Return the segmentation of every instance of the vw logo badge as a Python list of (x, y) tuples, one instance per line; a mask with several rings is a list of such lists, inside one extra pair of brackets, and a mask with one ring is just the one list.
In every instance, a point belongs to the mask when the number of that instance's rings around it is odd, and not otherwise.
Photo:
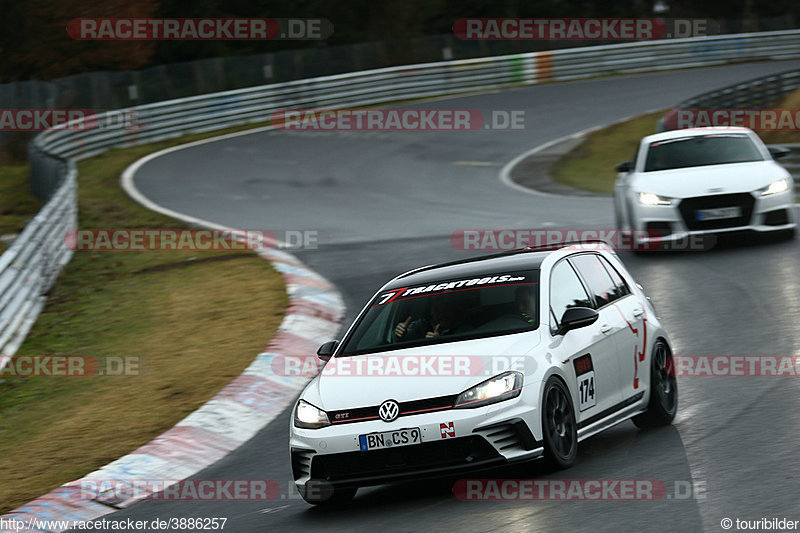
[(383, 421), (388, 422), (394, 421), (398, 417), (399, 413), (399, 405), (396, 401), (392, 400), (387, 400), (380, 405), (378, 414)]

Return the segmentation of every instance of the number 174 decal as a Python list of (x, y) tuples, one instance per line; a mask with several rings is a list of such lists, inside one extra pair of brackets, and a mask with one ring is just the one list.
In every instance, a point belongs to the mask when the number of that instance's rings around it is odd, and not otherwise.
[(596, 399), (595, 376), (592, 363), (591, 356), (587, 354), (573, 360), (576, 374), (579, 396), (579, 412), (596, 405)]

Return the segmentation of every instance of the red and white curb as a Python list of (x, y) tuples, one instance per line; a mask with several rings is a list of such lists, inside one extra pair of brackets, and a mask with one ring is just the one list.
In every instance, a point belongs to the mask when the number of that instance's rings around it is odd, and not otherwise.
[[(142, 494), (120, 501), (117, 495), (87, 494), (86, 487), (95, 483), (81, 483), (90, 480), (118, 481), (123, 484), (132, 480), (183, 480), (211, 465), (243, 444), (280, 415), (291, 404), (301, 388), (308, 382), (308, 377), (288, 377), (276, 375), (271, 366), (274, 356), (315, 354), (317, 346), (337, 335), (345, 310), (341, 296), (333, 285), (289, 253), (276, 249), (258, 251), (284, 278), (290, 304), (275, 336), (244, 372), (209, 401), (169, 430), (131, 453), (77, 480), (68, 483), (0, 517), (8, 524), (11, 519), (28, 527), (25, 531), (46, 531), (55, 532), (63, 530), (30, 526), (45, 521), (89, 521), (118, 510), (147, 497)], [(133, 196), (132, 174), (139, 166), (140, 160), (123, 173), (123, 187)], [(218, 225), (177, 214), (176, 218), (219, 229)], [(146, 199), (146, 206), (162, 212), (167, 211)], [(2, 533), (20, 533), (12, 529), (0, 529)]]
[[(80, 479), (68, 483), (4, 516), (30, 525), (34, 521), (92, 520), (128, 506), (147, 495), (122, 501), (106, 499), (102, 493), (88, 496), (82, 482), (89, 480), (129, 480), (146, 479), (179, 480), (184, 479), (211, 465), (246, 442), (287, 408), (309, 378), (277, 376), (271, 368), (272, 358), (282, 355), (314, 354), (320, 342), (333, 337), (338, 331), (345, 312), (341, 297), (332, 285), (288, 253), (276, 250), (260, 252), (281, 273), (286, 283), (290, 301), (285, 317), (275, 336), (245, 371), (208, 402), (169, 430), (133, 452)], [(59, 531), (42, 529), (32, 531)]]

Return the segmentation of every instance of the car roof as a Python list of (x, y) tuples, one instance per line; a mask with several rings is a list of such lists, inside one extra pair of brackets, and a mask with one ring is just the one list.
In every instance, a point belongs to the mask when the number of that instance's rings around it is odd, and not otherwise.
[(692, 128), (672, 130), (654, 134), (645, 137), (641, 140), (646, 143), (650, 143), (665, 140), (686, 137), (701, 136), (710, 134), (741, 133), (750, 134), (752, 130), (742, 127), (706, 127), (702, 128)]
[[(524, 248), (488, 255), (478, 256), (460, 260), (427, 266), (412, 270), (400, 275), (386, 285), (385, 289), (397, 288), (412, 285), (424, 285), (442, 281), (463, 278), (493, 276), (517, 271), (532, 270), (538, 270), (546, 257), (560, 250), (568, 250), (571, 245), (581, 243), (565, 243), (564, 245), (547, 248)], [(598, 244), (604, 249), (607, 243), (593, 243)], [(594, 252), (599, 249), (593, 247)]]

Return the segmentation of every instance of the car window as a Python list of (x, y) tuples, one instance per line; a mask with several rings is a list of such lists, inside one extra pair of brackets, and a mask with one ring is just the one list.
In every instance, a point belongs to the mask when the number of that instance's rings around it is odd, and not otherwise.
[(593, 307), (588, 295), (581, 281), (568, 261), (562, 260), (552, 270), (550, 281), (550, 301), (551, 311), (560, 323), (560, 321), (566, 309), (574, 307)]
[(601, 262), (612, 279), (615, 287), (612, 301), (624, 297), (632, 292), (626, 281), (622, 277), (616, 269), (602, 256), (598, 256)]
[(603, 306), (609, 303), (615, 299), (616, 288), (612, 279), (602, 264), (600, 263), (599, 258), (596, 254), (585, 254), (570, 257), (570, 260), (586, 282), (598, 308)]
[(699, 136), (690, 136), (653, 142), (649, 145), (645, 162), (645, 172), (691, 167), (755, 161), (763, 161), (764, 157), (750, 137), (742, 133), (727, 133), (723, 134), (711, 134)]
[(491, 273), (470, 278), (437, 280), (420, 285), (387, 290), (377, 295), (344, 341), (341, 352), (343, 356), (377, 352), (435, 343), (455, 341), (515, 333), (535, 329), (538, 324), (538, 271)]

